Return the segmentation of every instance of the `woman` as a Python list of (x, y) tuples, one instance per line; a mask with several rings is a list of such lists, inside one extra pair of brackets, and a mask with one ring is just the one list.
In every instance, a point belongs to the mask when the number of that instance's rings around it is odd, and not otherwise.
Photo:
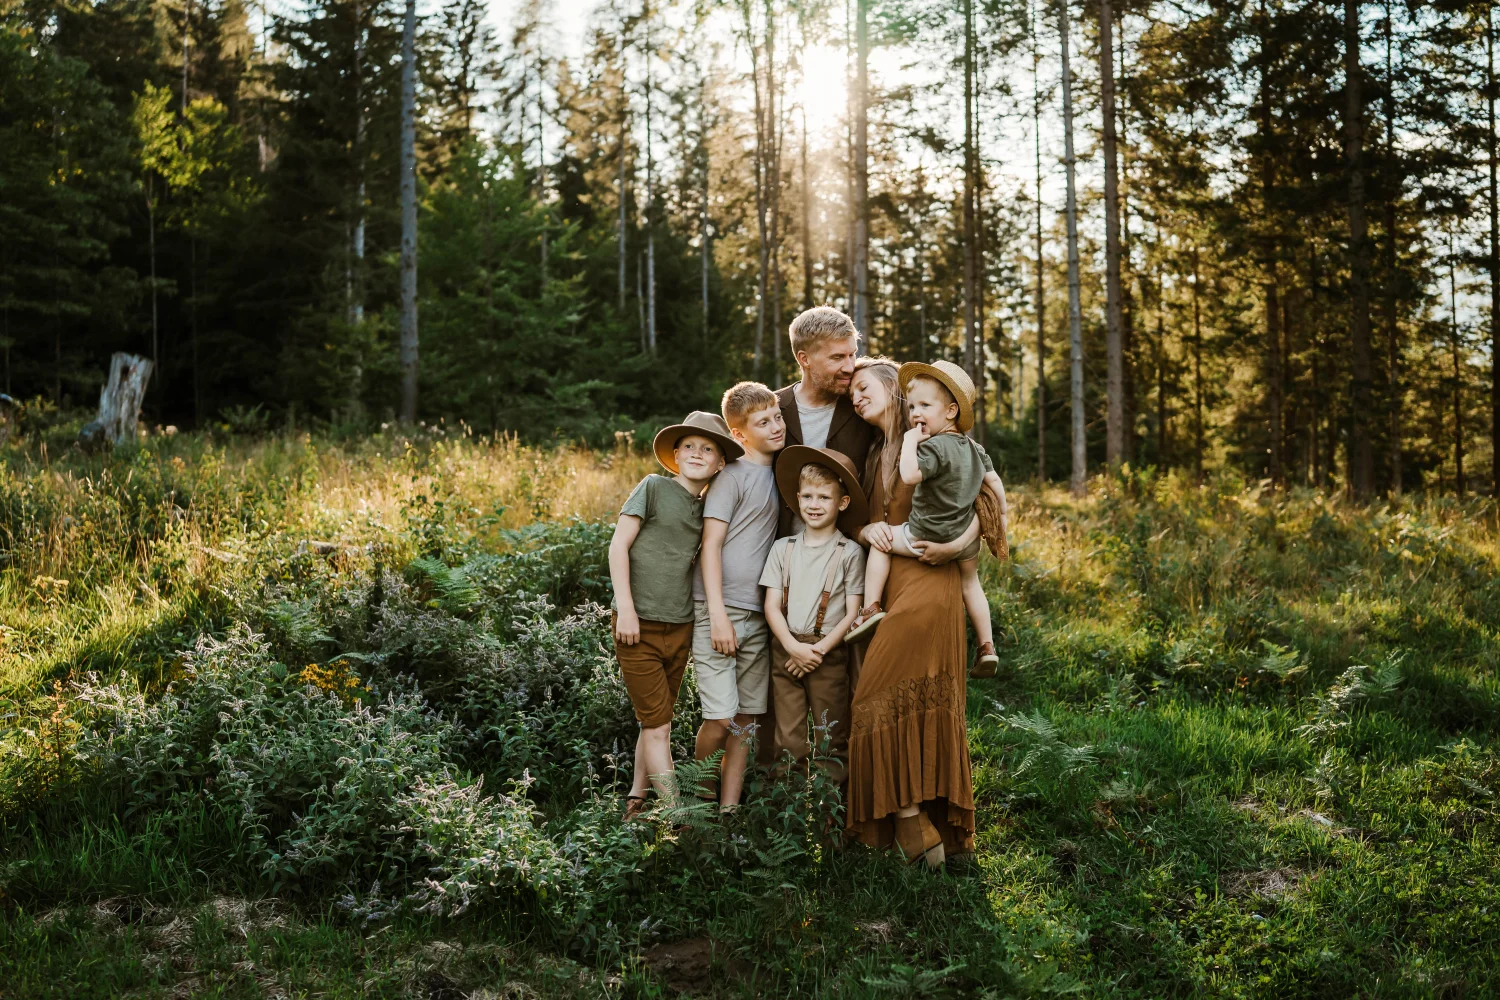
[[(874, 847), (897, 845), (908, 859), (923, 857), (932, 868), (941, 865), (946, 857), (973, 851), (974, 809), (966, 727), (965, 615), (959, 569), (951, 557), (978, 534), (977, 520), (963, 537), (945, 546), (928, 545), (923, 560), (894, 559), (886, 588), (886, 615), (864, 653), (852, 701), (849, 751), (848, 826), (854, 837)], [(896, 466), (908, 418), (896, 376), (897, 366), (888, 359), (865, 357), (858, 361), (851, 389), (855, 412), (884, 435), (871, 450), (864, 481), (872, 522), (860, 534), (860, 541), (887, 552), (891, 547), (891, 526), (903, 523), (909, 514), (913, 487), (901, 483)]]

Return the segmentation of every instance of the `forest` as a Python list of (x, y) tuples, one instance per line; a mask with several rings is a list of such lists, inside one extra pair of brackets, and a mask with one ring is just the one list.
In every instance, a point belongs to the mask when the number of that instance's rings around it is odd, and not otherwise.
[[(1500, 302), (1494, 13), (1488, 3), (1139, 0), (330, 0), (0, 0), (0, 998), (835, 998), (1488, 997), (1500, 983), (1500, 511), (1495, 470)], [(754, 770), (738, 813), (685, 797), (623, 820), (639, 729), (613, 646), (609, 547), (622, 501), (656, 465), (650, 436), (743, 379), (795, 380), (787, 324), (810, 304), (847, 310), (871, 354), (963, 365), (978, 388), (975, 431), (1009, 490), (1009, 557), (979, 560), (1000, 668), (960, 683), (977, 830), (968, 860), (935, 871), (845, 839), (845, 793), (817, 767), (776, 781)], [(120, 352), (153, 361), (138, 429), (106, 448), (79, 439)], [(708, 781), (691, 734), (702, 719), (690, 669), (669, 731), (679, 781)]]
[[(497, 17), (475, 0), (415, 8), (413, 51), (420, 393), (412, 416), (543, 438), (607, 443), (614, 432), (663, 422), (743, 376), (783, 385), (795, 372), (783, 340), (788, 318), (810, 303), (838, 305), (854, 316), (872, 353), (961, 361), (982, 388), (981, 432), (1010, 474), (1074, 480), (1106, 464), (1205, 471), (1226, 467), (1284, 484), (1340, 485), (1363, 497), (1423, 489), (1461, 493), (1493, 488), (1497, 252), (1494, 24), (1489, 4), (889, 2), (516, 4)], [(0, 295), (6, 392), (40, 407), (88, 405), (114, 350), (129, 350), (157, 361), (147, 419), (186, 426), (246, 423), (367, 430), (400, 415), (402, 4), (329, 0), (277, 8), (214, 0), (64, 4), (16, 0), (5, 9)]]

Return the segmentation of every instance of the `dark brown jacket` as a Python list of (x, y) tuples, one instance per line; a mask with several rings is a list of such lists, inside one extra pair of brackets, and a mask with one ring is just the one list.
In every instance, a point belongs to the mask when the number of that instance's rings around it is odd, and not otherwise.
[[(838, 398), (830, 426), (826, 447), (840, 452), (850, 458), (856, 469), (864, 472), (870, 449), (878, 438), (877, 430), (857, 416), (850, 398), (847, 394)], [(786, 445), (804, 444), (799, 413), (794, 393), (795, 384), (776, 391), (786, 428)], [(792, 534), (793, 513), (783, 500), (778, 528), (778, 537)]]

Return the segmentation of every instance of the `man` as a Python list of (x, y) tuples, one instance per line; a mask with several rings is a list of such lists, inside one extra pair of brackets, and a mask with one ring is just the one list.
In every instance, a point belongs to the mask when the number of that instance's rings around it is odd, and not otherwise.
[[(776, 392), (786, 427), (786, 443), (833, 449), (849, 457), (857, 470), (862, 470), (877, 436), (875, 428), (858, 418), (849, 396), (853, 376), (859, 335), (850, 317), (832, 307), (816, 307), (798, 314), (789, 327), (790, 348), (801, 372), (801, 380)], [(802, 527), (794, 512), (783, 503), (778, 535), (793, 535)]]

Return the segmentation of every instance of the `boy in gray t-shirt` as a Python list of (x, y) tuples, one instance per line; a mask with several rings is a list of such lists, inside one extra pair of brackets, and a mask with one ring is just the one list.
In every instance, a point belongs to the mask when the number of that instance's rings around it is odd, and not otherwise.
[(744, 381), (726, 391), (721, 410), (735, 442), (744, 449), (744, 456), (726, 466), (705, 495), (703, 540), (693, 588), (695, 610), (692, 655), (704, 720), (695, 743), (695, 759), (703, 760), (723, 750), (718, 797), (724, 812), (738, 808), (755, 716), (768, 711), (770, 682), (769, 639), (759, 578), (775, 536), (780, 507), (772, 462), (785, 440), (785, 427), (776, 396), (762, 384)]

